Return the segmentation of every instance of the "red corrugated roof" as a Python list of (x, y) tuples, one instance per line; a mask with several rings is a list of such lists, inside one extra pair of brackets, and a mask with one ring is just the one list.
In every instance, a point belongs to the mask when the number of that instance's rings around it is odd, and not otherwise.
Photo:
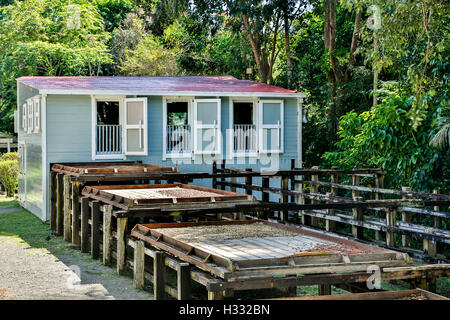
[(163, 77), (95, 77), (74, 76), (53, 77), (23, 77), (16, 79), (20, 82), (34, 88), (50, 92), (62, 90), (67, 91), (111, 91), (134, 92), (195, 92), (218, 92), (237, 93), (250, 92), (255, 93), (259, 92), (264, 93), (297, 93), (296, 91), (290, 90), (275, 86), (247, 80), (239, 80), (231, 76), (185, 76)]

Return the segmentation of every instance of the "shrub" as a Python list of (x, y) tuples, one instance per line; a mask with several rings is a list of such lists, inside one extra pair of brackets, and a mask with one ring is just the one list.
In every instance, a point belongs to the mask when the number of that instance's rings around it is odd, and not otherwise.
[(5, 153), (0, 157), (0, 161), (13, 160), (18, 160), (18, 156), (17, 152), (8, 152), (10, 153)]
[(13, 197), (15, 193), (18, 188), (18, 159), (14, 160), (8, 160), (0, 161), (0, 183), (5, 187), (7, 196), (9, 197)]

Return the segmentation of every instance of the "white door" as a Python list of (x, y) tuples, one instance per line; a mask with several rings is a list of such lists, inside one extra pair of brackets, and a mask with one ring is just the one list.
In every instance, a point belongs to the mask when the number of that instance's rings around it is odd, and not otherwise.
[(217, 155), (221, 153), (221, 119), (220, 115), (221, 111), (221, 99), (194, 99), (194, 131), (193, 129), (194, 136), (194, 154), (211, 154)]
[(124, 106), (125, 104), (124, 113), (125, 114), (124, 121), (124, 149), (126, 155), (148, 155), (148, 143), (147, 139), (148, 135), (147, 102), (147, 98), (130, 98), (128, 99), (124, 99)]

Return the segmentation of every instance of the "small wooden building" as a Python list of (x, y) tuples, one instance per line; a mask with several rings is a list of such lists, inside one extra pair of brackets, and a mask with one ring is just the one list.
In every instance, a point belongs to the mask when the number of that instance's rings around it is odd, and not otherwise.
[(265, 84), (235, 78), (230, 76), (202, 76), (198, 77), (22, 77), (17, 80), (17, 105), (16, 119), (20, 157), (19, 196), (20, 204), (43, 220), (49, 219), (49, 172), (52, 164), (73, 162), (134, 161), (177, 168), (183, 172), (210, 172), (213, 160), (226, 159), (228, 164), (239, 169), (250, 168), (273, 171), (290, 168), (292, 159), (296, 159), (296, 166), (301, 167), (301, 146), (302, 102), (305, 94)]

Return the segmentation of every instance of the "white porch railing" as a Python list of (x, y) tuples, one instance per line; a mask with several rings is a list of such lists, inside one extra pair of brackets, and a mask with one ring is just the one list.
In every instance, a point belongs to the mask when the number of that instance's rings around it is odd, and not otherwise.
[(97, 125), (97, 155), (101, 155), (120, 154), (122, 153), (122, 142), (121, 125)]
[(249, 125), (233, 125), (234, 149), (235, 152), (256, 152), (257, 148), (256, 146), (257, 142), (256, 137), (256, 125)]
[(190, 144), (191, 136), (191, 130), (190, 125), (167, 125), (167, 153), (187, 153), (191, 152), (191, 142)]

